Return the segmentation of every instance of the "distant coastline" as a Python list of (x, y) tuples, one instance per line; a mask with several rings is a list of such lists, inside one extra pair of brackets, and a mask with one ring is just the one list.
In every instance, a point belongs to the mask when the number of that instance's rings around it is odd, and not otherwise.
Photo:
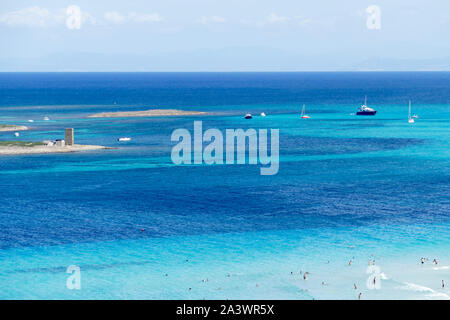
[(125, 117), (141, 117), (162, 116), (174, 116), (197, 115), (203, 115), (207, 114), (206, 112), (194, 111), (189, 111), (173, 109), (150, 109), (152, 110), (137, 111), (133, 111), (111, 112), (106, 112), (89, 115), (88, 118), (102, 118)]

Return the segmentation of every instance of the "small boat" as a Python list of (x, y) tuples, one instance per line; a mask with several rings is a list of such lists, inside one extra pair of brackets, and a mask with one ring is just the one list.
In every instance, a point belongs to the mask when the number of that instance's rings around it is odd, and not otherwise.
[(305, 104), (304, 104), (302, 109), (301, 116), (302, 119), (310, 119), (310, 116), (306, 115), (305, 112)]
[(129, 141), (132, 139), (128, 137), (120, 137), (122, 138), (118, 138), (119, 143), (120, 142), (124, 142)]
[(33, 122), (35, 121), (33, 120), (28, 120), (28, 122), (32, 123)]
[(44, 117), (43, 120), (45, 121), (49, 121), (50, 120), (49, 117)]
[(19, 132), (15, 132), (14, 135), (15, 137), (19, 137), (20, 136)]
[(252, 119), (252, 115), (251, 114), (247, 114), (243, 117), (246, 119)]
[(263, 117), (267, 116), (266, 115), (263, 111), (260, 115)]
[(372, 116), (376, 114), (377, 112), (377, 111), (371, 108), (367, 107), (367, 95), (365, 98), (364, 106), (363, 104), (360, 108), (358, 108), (356, 115), (370, 115)]
[(419, 118), (417, 114), (416, 116), (415, 114), (411, 117), (415, 119)]
[(409, 102), (409, 106), (408, 119), (408, 123), (413, 123), (415, 122), (413, 117), (411, 115), (411, 99)]

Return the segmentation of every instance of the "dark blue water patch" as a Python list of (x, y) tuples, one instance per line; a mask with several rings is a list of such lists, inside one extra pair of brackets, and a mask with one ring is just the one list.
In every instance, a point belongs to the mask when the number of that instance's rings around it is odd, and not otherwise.
[(308, 137), (281, 135), (280, 138), (280, 155), (302, 155), (306, 156), (321, 155), (357, 154), (358, 153), (383, 151), (384, 150), (396, 150), (424, 144), (426, 143), (426, 139), (390, 138), (340, 138), (318, 137)]
[(258, 166), (192, 166), (118, 171), (28, 174), (22, 177), (4, 175), (0, 177), (2, 189), (0, 216), (0, 248), (85, 242), (93, 241), (250, 231), (277, 229), (356, 226), (388, 223), (409, 224), (449, 221), (450, 204), (448, 200), (449, 184), (448, 177), (434, 161), (409, 161), (397, 158), (377, 159), (364, 158), (282, 163), (278, 176), (260, 177)]
[(387, 72), (377, 73), (363, 72), (321, 73), (301, 72), (297, 73), (0, 73), (0, 106), (29, 105), (90, 105), (101, 104), (144, 105), (169, 107), (238, 105), (307, 103), (324, 104), (360, 104), (364, 95), (368, 95), (373, 102), (394, 104), (403, 103), (409, 99), (425, 103), (442, 104), (450, 102), (450, 72)]

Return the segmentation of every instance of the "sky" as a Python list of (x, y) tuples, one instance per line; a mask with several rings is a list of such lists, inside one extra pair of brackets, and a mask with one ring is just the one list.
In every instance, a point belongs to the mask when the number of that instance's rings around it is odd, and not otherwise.
[(450, 70), (450, 0), (314, 0), (188, 0), (94, 0), (1, 0), (0, 5), (0, 71), (315, 71)]

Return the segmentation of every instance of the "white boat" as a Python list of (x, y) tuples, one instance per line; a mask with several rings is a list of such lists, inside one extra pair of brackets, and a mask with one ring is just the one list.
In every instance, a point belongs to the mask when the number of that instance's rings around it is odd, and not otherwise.
[(19, 137), (20, 136), (19, 132), (15, 132), (14, 135), (15, 137)]
[(132, 139), (128, 137), (120, 137), (122, 138), (118, 138), (119, 143), (120, 142), (124, 142), (129, 141)]
[(263, 117), (267, 116), (266, 115), (263, 111), (260, 115)]
[(28, 122), (32, 123), (33, 122), (35, 121), (33, 120), (28, 120)]
[(302, 109), (301, 116), (302, 119), (308, 119), (311, 117), (307, 115), (306, 116), (305, 109), (305, 104), (304, 104)]
[(409, 106), (408, 119), (408, 123), (413, 123), (415, 122), (413, 117), (411, 115), (411, 99), (409, 102)]
[(359, 108), (358, 109), (356, 115), (373, 116), (377, 113), (377, 111), (373, 109), (368, 107), (367, 104), (367, 96), (365, 96), (365, 101), (363, 105)]
[(248, 113), (249, 114), (247, 114), (243, 117), (246, 119), (252, 119), (252, 115)]
[(50, 120), (49, 117), (44, 117), (43, 120), (45, 121), (49, 121)]

